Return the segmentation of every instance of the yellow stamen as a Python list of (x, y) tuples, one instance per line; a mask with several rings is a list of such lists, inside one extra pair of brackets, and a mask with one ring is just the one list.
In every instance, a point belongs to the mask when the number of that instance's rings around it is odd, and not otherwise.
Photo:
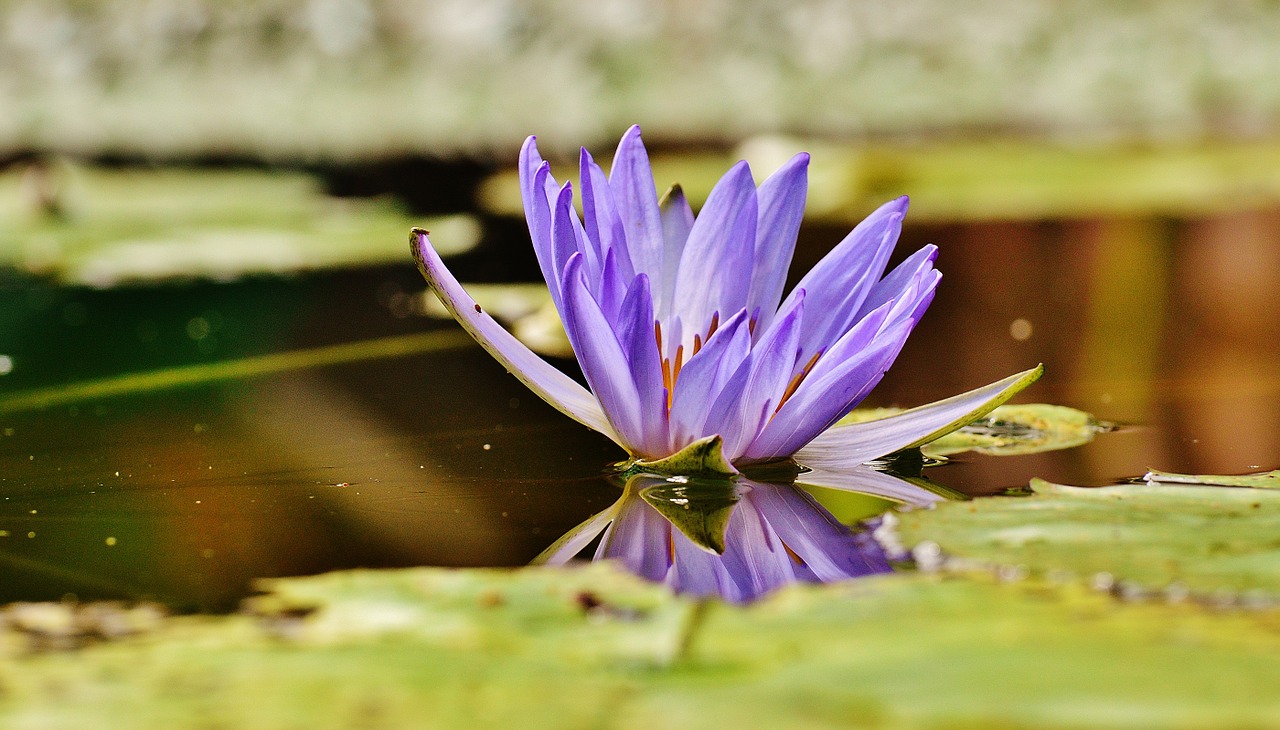
[(780, 410), (787, 401), (795, 392), (818, 360), (822, 353), (822, 350), (813, 355), (800, 372), (796, 374), (790, 382), (775, 411), (775, 415)]

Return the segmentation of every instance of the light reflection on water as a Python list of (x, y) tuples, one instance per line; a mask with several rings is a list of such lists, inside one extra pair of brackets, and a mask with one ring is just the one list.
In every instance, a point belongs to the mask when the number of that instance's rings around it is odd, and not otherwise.
[[(183, 609), (232, 609), (254, 578), (358, 566), (523, 565), (576, 524), (615, 503), (620, 492), (601, 475), (621, 454), (608, 442), (546, 407), (476, 347), (293, 371), (0, 414), (0, 600), (153, 596)], [(1280, 429), (1280, 247), (1280, 211), (1234, 213), (1199, 221), (1117, 220), (906, 227), (901, 252), (937, 241), (944, 276), (936, 301), (868, 405), (916, 406), (1044, 361), (1049, 373), (1021, 399), (1060, 403), (1131, 425), (1076, 450), (1015, 457), (962, 456), (928, 472), (932, 480), (973, 496), (1025, 485), (1032, 476), (1076, 484), (1106, 484), (1156, 468), (1188, 472), (1235, 473), (1276, 467)], [(0, 395), (96, 377), (411, 333), (435, 326), (385, 306), (387, 290), (418, 291), (422, 287), (408, 260), (402, 268), (344, 272), (231, 284), (102, 291), (66, 290), (0, 271), (0, 349), (11, 371), (0, 377)], [(892, 501), (815, 488), (820, 507), (845, 523), (872, 516)], [(796, 266), (808, 266), (845, 231), (807, 230)], [(758, 515), (762, 488), (753, 486), (733, 514)], [(475, 266), (510, 253), (500, 246), (474, 255)]]

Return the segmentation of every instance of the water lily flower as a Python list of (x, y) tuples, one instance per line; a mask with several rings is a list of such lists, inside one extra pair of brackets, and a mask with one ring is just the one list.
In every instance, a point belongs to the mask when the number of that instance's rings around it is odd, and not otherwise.
[(813, 469), (839, 471), (905, 448), (918, 446), (979, 418), (1039, 377), (1039, 367), (964, 394), (875, 421), (837, 424), (882, 378), (933, 297), (940, 275), (932, 266), (938, 249), (927, 245), (884, 274), (908, 207), (905, 197), (886, 203), (865, 219), (786, 295), (782, 296), (807, 196), (808, 154), (798, 154), (757, 187), (746, 161), (736, 164), (716, 183), (697, 217), (678, 186), (659, 199), (638, 126), (623, 135), (607, 176), (584, 148), (580, 160), (582, 217), (575, 212), (573, 185), (556, 181), (531, 136), (521, 150), (519, 170), (524, 207), (537, 259), (589, 389), (541, 359), (482, 310), (451, 275), (421, 229), (414, 229), (410, 243), (426, 281), (462, 326), (516, 377), (561, 412), (614, 440), (649, 471), (736, 473), (742, 466), (791, 458)]
[[(676, 481), (639, 473), (629, 478), (618, 501), (570, 531), (535, 559), (536, 564), (562, 565), (599, 537), (593, 560), (614, 560), (640, 577), (670, 586), (676, 593), (719, 597), (732, 602), (747, 602), (793, 582), (832, 582), (892, 571), (886, 552), (867, 527), (852, 528), (841, 523), (809, 493), (790, 484), (765, 483), (744, 478)], [(861, 466), (858, 492), (879, 493), (882, 481), (894, 478)], [(916, 486), (908, 501), (914, 504), (927, 504), (937, 496)], [(892, 491), (914, 488), (904, 482)]]

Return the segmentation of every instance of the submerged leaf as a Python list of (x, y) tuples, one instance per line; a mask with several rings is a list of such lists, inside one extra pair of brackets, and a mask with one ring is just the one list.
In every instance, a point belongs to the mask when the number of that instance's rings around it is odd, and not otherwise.
[(1263, 489), (1280, 489), (1280, 470), (1276, 470), (1242, 475), (1190, 475), (1150, 470), (1143, 478), (1148, 484), (1180, 484), (1254, 488)]
[(1034, 479), (1032, 496), (983, 499), (965, 503), (940, 503), (935, 509), (902, 514), (899, 528), (903, 544), (936, 543), (949, 555), (998, 565), (1023, 566), (1035, 571), (1062, 571), (1082, 577), (1105, 576), (1106, 580), (1131, 584), (1135, 590), (1188, 590), (1198, 594), (1235, 596), (1254, 589), (1280, 597), (1280, 493), (1190, 486), (1128, 485), (1100, 488), (1069, 487)]

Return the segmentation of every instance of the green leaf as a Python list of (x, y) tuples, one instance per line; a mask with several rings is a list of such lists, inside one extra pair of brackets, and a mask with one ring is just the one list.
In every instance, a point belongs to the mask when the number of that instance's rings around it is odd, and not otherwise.
[[(1090, 442), (1096, 434), (1113, 429), (1111, 424), (1099, 421), (1086, 412), (1063, 406), (1044, 404), (1001, 405), (985, 416), (920, 448), (922, 452), (931, 457), (945, 457), (969, 451), (990, 455), (1020, 455), (1071, 448)], [(902, 413), (902, 408), (857, 409), (843, 419), (843, 423), (867, 422)]]
[(738, 470), (724, 457), (721, 435), (712, 435), (693, 442), (673, 455), (657, 460), (636, 460), (628, 465), (627, 472), (632, 474), (639, 473), (693, 477), (698, 476), (729, 476), (739, 474)]
[(1083, 588), (1026, 581), (1011, 584), (925, 575), (891, 576), (834, 585), (790, 588), (753, 606), (697, 605), (603, 563), (570, 569), (357, 571), (266, 582), (247, 612), (225, 617), (182, 617), (140, 623), (141, 636), (91, 645), (77, 652), (29, 652), (33, 628), (7, 623), (0, 631), (0, 727), (121, 729), (174, 727), (267, 728), (433, 727), (532, 728), (877, 727), (1270, 727), (1280, 722), (1280, 641), (1271, 612), (1219, 612), (1195, 604), (1125, 603)]
[(1078, 488), (1034, 480), (1032, 496), (993, 498), (963, 503), (941, 503), (934, 510), (903, 513), (899, 527), (903, 544), (912, 545), (927, 541), (937, 543), (947, 555), (1003, 566), (1021, 566), (1040, 573), (1064, 572), (1084, 578), (1098, 576), (1147, 590), (1185, 591), (1228, 598), (1253, 590), (1280, 596), (1280, 492), (1186, 486), (1130, 485), (1101, 488)]
[(1280, 470), (1240, 475), (1192, 475), (1173, 473), (1151, 470), (1142, 478), (1147, 482), (1153, 484), (1175, 484), (1208, 485), (1265, 489), (1280, 489)]
[(285, 273), (322, 268), (404, 261), (404, 232), (416, 224), (436, 231), (433, 239), (445, 255), (463, 252), (478, 242), (480, 226), (469, 216), (437, 217), (427, 220), (411, 216), (387, 199), (341, 199), (324, 195), (314, 177), (299, 173), (246, 170), (130, 169), (75, 168), (62, 170), (56, 184), (57, 212), (42, 212), (3, 202), (22, 200), (24, 184), (18, 171), (0, 174), (0, 264), (16, 265), (38, 273), (50, 273), (67, 283), (104, 287), (123, 282), (202, 278), (224, 280), (248, 274)]
[(1113, 429), (1111, 424), (1097, 421), (1091, 414), (1067, 407), (1047, 404), (1002, 405), (983, 418), (922, 447), (922, 451), (928, 455), (942, 457), (969, 451), (990, 455), (1020, 455), (1072, 448), (1090, 442), (1096, 434)]

